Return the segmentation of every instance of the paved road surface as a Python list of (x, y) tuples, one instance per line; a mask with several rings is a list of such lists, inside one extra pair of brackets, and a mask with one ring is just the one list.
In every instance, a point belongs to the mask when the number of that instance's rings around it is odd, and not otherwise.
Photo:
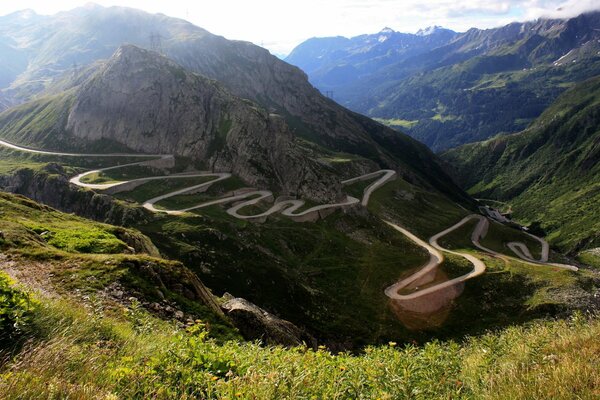
[[(125, 167), (148, 164), (148, 160), (89, 171), (73, 177), (69, 182), (81, 187), (98, 190), (114, 189), (121, 186), (142, 184), (153, 180), (201, 177), (214, 177), (213, 180), (174, 191), (145, 201), (142, 205), (148, 210), (176, 215), (197, 209), (214, 205), (239, 202), (227, 210), (228, 215), (241, 219), (263, 219), (276, 212), (297, 220), (313, 220), (320, 217), (321, 213), (358, 204), (367, 205), (373, 192), (396, 177), (396, 172), (392, 170), (380, 170), (343, 181), (342, 185), (347, 185), (380, 177), (364, 189), (362, 200), (347, 195), (345, 200), (336, 203), (319, 205), (298, 212), (305, 204), (304, 200), (292, 199), (279, 201), (262, 213), (251, 215), (239, 214), (243, 208), (273, 198), (273, 192), (266, 190), (244, 190), (232, 195), (204, 202), (185, 209), (176, 210), (155, 208), (155, 203), (168, 198), (205, 189), (217, 182), (230, 178), (230, 173), (201, 172), (149, 177), (126, 181), (97, 184), (81, 182), (84, 177), (94, 174)], [(473, 219), (478, 219), (477, 224), (471, 235), (471, 242), (482, 251), (504, 259), (511, 258), (480, 245), (480, 238), (484, 237), (489, 227), (488, 219), (480, 215), (473, 214), (466, 217), (454, 225), (431, 237), (428, 244), (409, 231), (391, 222), (384, 221), (389, 225), (428, 251), (430, 255), (429, 261), (416, 273), (385, 289), (385, 294), (392, 299), (413, 299), (463, 282), (480, 275), (485, 272), (486, 266), (482, 261), (470, 254), (453, 251), (440, 246), (437, 240)], [(397, 292), (402, 289), (435, 271), (444, 259), (443, 252), (457, 255), (465, 258), (473, 264), (473, 270), (464, 275), (410, 294), (401, 295)], [(174, 159), (173, 155), (159, 154), (125, 154), (117, 153), (103, 154), (99, 153), (85, 154), (44, 151), (19, 146), (0, 140), (0, 146), (26, 152), (49, 155), (77, 157), (134, 157), (155, 159), (150, 161)], [(534, 260), (525, 243), (512, 242), (507, 245), (519, 257), (519, 261), (537, 265), (544, 264), (577, 271), (577, 267), (561, 264), (547, 263), (549, 248), (548, 243), (543, 239), (530, 235), (541, 243), (542, 249), (540, 261)]]
[[(240, 202), (227, 210), (228, 214), (238, 219), (257, 220), (263, 219), (272, 214), (279, 213), (287, 217), (298, 220), (314, 220), (319, 218), (322, 213), (355, 205), (360, 203), (366, 206), (373, 191), (394, 178), (397, 172), (390, 170), (380, 170), (341, 182), (345, 185), (381, 176), (364, 190), (362, 200), (349, 196), (339, 202), (314, 206), (302, 211), (297, 211), (305, 205), (305, 201), (297, 199), (285, 200), (277, 202), (266, 211), (258, 214), (248, 215), (239, 213), (243, 208), (273, 198), (273, 192), (266, 190), (247, 190), (242, 193), (200, 203), (191, 207), (176, 210), (170, 209), (156, 208), (155, 204), (161, 201), (172, 197), (205, 189), (217, 182), (230, 178), (232, 174), (228, 173), (201, 172), (164, 176), (154, 176), (125, 181), (97, 184), (81, 182), (86, 176), (120, 168), (148, 164), (148, 160), (141, 161), (84, 172), (70, 179), (71, 183), (78, 186), (95, 190), (105, 190), (133, 184), (142, 184), (153, 180), (190, 178), (197, 177), (215, 177), (213, 180), (171, 192), (145, 201), (142, 206), (151, 211), (176, 215), (213, 205)], [(89, 157), (133, 157), (163, 159), (174, 159), (173, 155), (159, 154), (126, 154), (116, 153), (104, 154), (100, 153), (86, 154), (44, 151), (18, 146), (8, 142), (0, 140), (0, 145), (16, 150), (40, 154), (60, 156)]]
[[(438, 242), (440, 238), (459, 228), (468, 222), (474, 219), (478, 221), (471, 235), (471, 240), (474, 246), (486, 253), (505, 259), (512, 258), (481, 245), (480, 241), (485, 235), (489, 227), (489, 220), (481, 215), (473, 214), (464, 218), (454, 225), (429, 238), (428, 244), (404, 228), (390, 222), (384, 221), (389, 225), (406, 236), (414, 242), (427, 250), (430, 255), (429, 261), (416, 273), (399, 281), (385, 289), (385, 294), (392, 299), (399, 300), (410, 300), (456, 285), (483, 274), (486, 269), (485, 264), (479, 259), (470, 254), (450, 250), (442, 247)], [(468, 260), (473, 266), (473, 270), (466, 274), (450, 280), (404, 295), (399, 294), (399, 291), (429, 274), (433, 273), (444, 260), (443, 252), (460, 256)], [(518, 261), (536, 265), (546, 265), (574, 271), (578, 270), (576, 266), (536, 261), (532, 259), (530, 251), (524, 243), (518, 242), (511, 242), (512, 246), (523, 251), (523, 257), (513, 249), (520, 258)], [(535, 238), (542, 241), (544, 239)]]

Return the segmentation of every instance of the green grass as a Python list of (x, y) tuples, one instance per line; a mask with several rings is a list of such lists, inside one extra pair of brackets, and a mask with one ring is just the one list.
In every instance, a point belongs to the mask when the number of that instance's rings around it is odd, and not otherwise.
[(368, 208), (376, 214), (409, 228), (412, 232), (425, 239), (441, 231), (457, 222), (469, 213), (438, 193), (426, 191), (412, 184), (401, 178), (397, 179), (388, 183), (374, 192), (371, 197)]
[(593, 267), (600, 270), (600, 252), (597, 248), (590, 250), (584, 251), (578, 254), (578, 261), (579, 261), (585, 264)]
[(196, 177), (192, 178), (161, 179), (150, 181), (143, 184), (130, 191), (117, 193), (114, 197), (121, 199), (141, 203), (157, 196), (188, 187), (197, 185), (216, 179), (213, 177)]
[(361, 354), (331, 353), (325, 349), (266, 347), (251, 343), (231, 342), (219, 344), (207, 336), (207, 327), (196, 323), (182, 330), (150, 316), (134, 305), (112, 315), (101, 308), (87, 309), (67, 300), (46, 300), (29, 314), (28, 335), (34, 339), (0, 368), (0, 389), (5, 399), (41, 398), (113, 399), (118, 398), (190, 399), (195, 398), (233, 399), (308, 398), (365, 398), (397, 399), (402, 398), (430, 399), (435, 398), (471, 399), (547, 399), (596, 398), (599, 393), (600, 323), (596, 318), (576, 315), (568, 320), (538, 322), (525, 327), (511, 327), (502, 331), (468, 339), (463, 342), (435, 341), (420, 345), (413, 344), (398, 346), (392, 342), (383, 346), (365, 348)]
[(15, 287), (16, 283), (7, 275), (0, 270), (0, 353), (5, 349), (12, 347), (22, 334), (24, 329), (30, 323), (30, 316), (37, 303), (29, 294)]
[(147, 177), (164, 175), (166, 174), (162, 171), (152, 167), (136, 165), (137, 166), (130, 166), (101, 172), (88, 175), (82, 179), (82, 182), (87, 183), (106, 183), (110, 182), (130, 180)]
[(365, 181), (360, 181), (350, 185), (345, 185), (343, 188), (344, 193), (345, 193), (358, 199), (361, 200), (364, 194), (364, 190), (375, 181), (373, 180), (369, 180)]
[[(141, 158), (124, 156), (122, 157), (78, 157), (60, 156), (29, 153), (0, 147), (0, 174), (5, 175), (15, 172), (16, 170), (28, 168), (37, 171), (48, 168), (48, 164), (57, 165), (64, 169), (68, 174), (73, 174), (89, 170), (142, 161), (145, 159)], [(115, 173), (120, 170), (116, 169)]]
[(375, 118), (373, 119), (385, 125), (392, 127), (398, 127), (406, 129), (409, 129), (415, 126), (419, 121), (417, 120), (394, 119), (393, 119)]
[(490, 226), (486, 235), (481, 241), (481, 244), (493, 250), (516, 257), (516, 255), (508, 248), (507, 243), (512, 242), (523, 242), (529, 249), (535, 259), (539, 259), (541, 255), (541, 243), (522, 232), (521, 230), (504, 225), (494, 221), (490, 221)]
[[(156, 204), (157, 208), (174, 209), (182, 209), (191, 207), (208, 201), (217, 199), (234, 190), (246, 187), (243, 181), (236, 177), (233, 176), (225, 180), (220, 181), (212, 185), (205, 191), (201, 193), (189, 194), (184, 194), (167, 198), (167, 199), (162, 200)], [(204, 178), (204, 181), (214, 180), (216, 178)], [(200, 180), (197, 184), (202, 182)]]
[[(126, 237), (142, 236), (126, 229), (97, 223), (90, 223), (90, 221), (57, 212), (28, 200), (0, 193), (0, 206), (4, 246), (13, 246), (26, 251), (33, 251), (52, 248), (75, 253), (88, 253), (107, 254), (120, 253), (129, 247), (125, 242)], [(29, 246), (20, 246), (24, 240), (29, 240)], [(149, 249), (154, 247), (146, 238), (146, 245)]]
[(454, 121), (460, 118), (460, 117), (452, 115), (443, 115), (438, 113), (431, 118), (433, 121), (446, 122), (450, 121)]
[[(231, 337), (231, 327), (212, 312), (200, 298), (191, 300), (182, 295), (181, 289), (194, 290), (192, 273), (180, 263), (160, 258), (156, 248), (148, 238), (135, 230), (103, 224), (59, 212), (20, 196), (0, 193), (0, 224), (2, 231), (0, 238), (0, 249), (6, 259), (29, 266), (25, 273), (35, 280), (37, 275), (36, 268), (41, 268), (48, 273), (50, 287), (43, 289), (64, 294), (78, 292), (92, 295), (117, 282), (140, 299), (151, 302), (171, 301), (182, 309), (211, 321), (224, 337)], [(180, 290), (173, 285), (180, 285)]]

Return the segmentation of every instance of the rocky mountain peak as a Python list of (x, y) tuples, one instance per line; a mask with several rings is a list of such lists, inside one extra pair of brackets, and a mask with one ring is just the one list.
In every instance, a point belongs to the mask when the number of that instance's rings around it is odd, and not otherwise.
[(444, 31), (448, 30), (442, 27), (443, 26), (433, 25), (435, 26), (431, 26), (421, 29), (419, 29), (416, 34), (418, 36), (429, 36), (433, 34), (437, 33), (441, 31)]
[(317, 200), (337, 198), (340, 193), (335, 176), (323, 173), (323, 168), (299, 147), (293, 143), (294, 139), (285, 121), (250, 102), (236, 97), (217, 82), (186, 70), (174, 62), (157, 53), (131, 45), (123, 45), (76, 91), (65, 130), (70, 135), (86, 143), (111, 142), (143, 153), (169, 153), (188, 158), (205, 168), (219, 172), (231, 172), (253, 187), (272, 188), (284, 194), (302, 196)]

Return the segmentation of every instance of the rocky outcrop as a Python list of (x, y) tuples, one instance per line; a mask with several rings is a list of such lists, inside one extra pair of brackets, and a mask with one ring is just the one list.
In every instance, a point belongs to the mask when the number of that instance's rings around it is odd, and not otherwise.
[(49, 136), (41, 129), (35, 142), (42, 142), (47, 148), (60, 146), (78, 151), (88, 152), (104, 143), (115, 143), (138, 152), (169, 154), (189, 158), (195, 163), (215, 172), (231, 172), (253, 187), (273, 188), (284, 195), (300, 196), (319, 201), (329, 201), (341, 198), (341, 188), (336, 177), (312, 156), (311, 152), (297, 142), (283, 118), (268, 112), (249, 101), (235, 97), (216, 82), (187, 71), (172, 61), (156, 53), (129, 44), (119, 48), (113, 56), (69, 95), (66, 118), (59, 118), (53, 130), (58, 133)]
[(23, 195), (36, 201), (68, 213), (74, 213), (80, 216), (98, 221), (116, 225), (126, 226), (146, 221), (151, 217), (151, 213), (140, 207), (129, 206), (120, 202), (116, 202), (112, 197), (81, 189), (69, 184), (66, 174), (62, 168), (55, 164), (51, 164), (41, 171), (24, 168), (16, 171), (10, 175), (0, 175), (0, 190)]
[(242, 298), (233, 298), (222, 305), (223, 310), (247, 341), (248, 340), (259, 340), (266, 344), (272, 345), (296, 346), (305, 344), (314, 348), (316, 341), (312, 336), (289, 321), (280, 318), (270, 313)]

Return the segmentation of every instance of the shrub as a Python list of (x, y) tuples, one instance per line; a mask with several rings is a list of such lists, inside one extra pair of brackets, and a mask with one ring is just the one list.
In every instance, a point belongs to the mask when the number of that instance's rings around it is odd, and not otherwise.
[(28, 323), (35, 304), (34, 300), (26, 293), (14, 287), (10, 278), (5, 274), (0, 272), (0, 348), (4, 348), (10, 345), (17, 336), (21, 334), (24, 328)]

